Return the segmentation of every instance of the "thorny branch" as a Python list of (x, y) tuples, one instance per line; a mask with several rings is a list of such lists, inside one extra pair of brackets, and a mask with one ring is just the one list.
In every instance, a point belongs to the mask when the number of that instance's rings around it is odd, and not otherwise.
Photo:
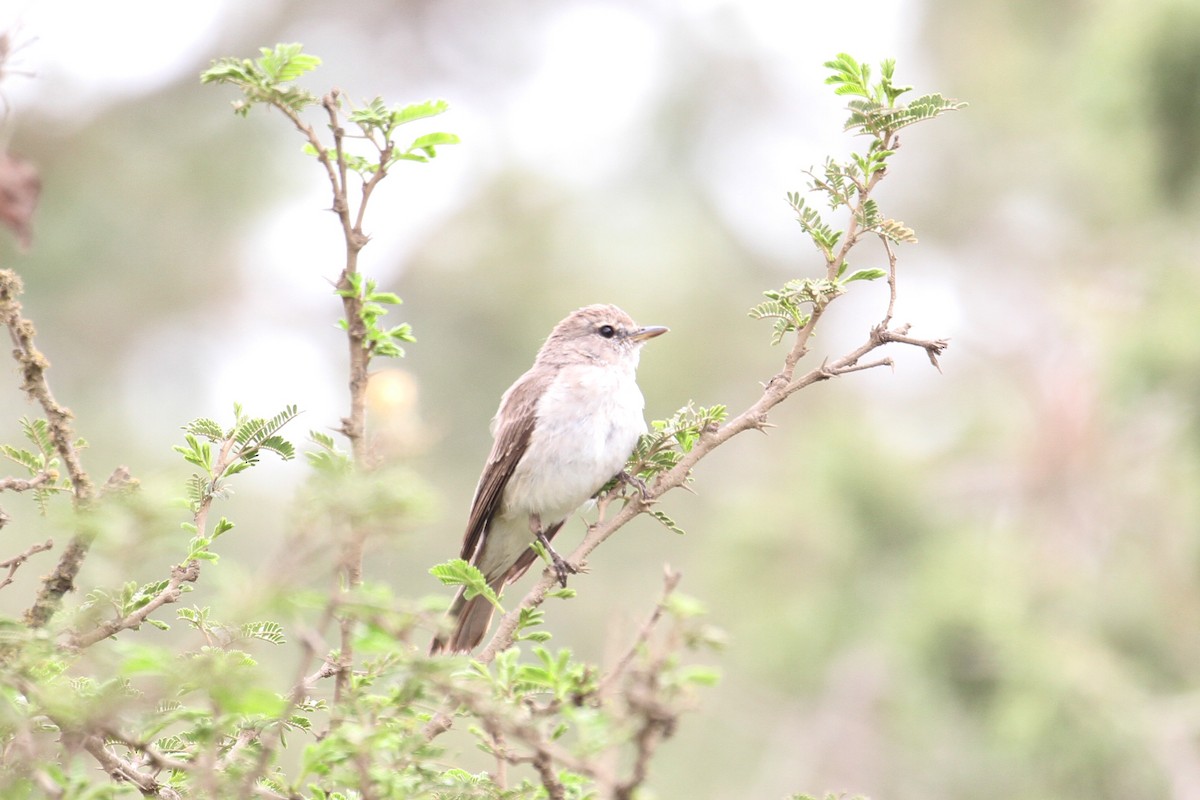
[(599, 683), (596, 692), (599, 697), (604, 698), (612, 692), (615, 686), (631, 665), (638, 652), (647, 642), (666, 611), (669, 600), (682, 578), (682, 574), (667, 565), (664, 569), (664, 588), (658, 603), (639, 631), (632, 644), (625, 653)]
[[(334, 89), (322, 99), (333, 140), (332, 157), (312, 126), (305, 122), (295, 110), (283, 103), (274, 104), (306, 138), (325, 171), (332, 190), (332, 209), (338, 217), (346, 244), (345, 263), (335, 286), (342, 299), (349, 354), (350, 413), (341, 420), (340, 432), (349, 440), (355, 465), (361, 470), (369, 467), (369, 455), (366, 443), (366, 399), (371, 351), (367, 344), (367, 328), (362, 316), (363, 299), (353, 288), (352, 278), (358, 273), (358, 254), (370, 240), (362, 228), (366, 206), (375, 187), (386, 176), (392, 143), (373, 142), (378, 149), (378, 162), (369, 179), (363, 182), (357, 213), (352, 212), (348, 196), (348, 168), (344, 147), (345, 131), (340, 120), (341, 96), (339, 90)], [(352, 589), (362, 584), (362, 565), (366, 534), (360, 525), (351, 522), (339, 562), (339, 571), (344, 589)], [(335, 705), (343, 698), (348, 688), (354, 659), (353, 638), (354, 617), (344, 614), (339, 620), (341, 638), (335, 684)]]
[[(13, 343), (13, 354), (22, 375), (22, 389), (45, 411), (50, 437), (65, 468), (72, 487), (76, 509), (82, 510), (97, 496), (92, 481), (82, 466), (71, 425), (72, 413), (54, 398), (46, 378), (49, 361), (37, 348), (34, 342), (35, 330), (32, 322), (22, 315), (22, 308), (18, 298), (24, 288), (19, 276), (11, 270), (1, 270), (0, 275), (0, 319), (8, 330)], [(70, 590), (86, 556), (94, 535), (89, 527), (81, 523), (62, 554), (54, 570), (45, 578), (34, 604), (26, 611), (25, 622), (32, 627), (43, 627), (61, 605), (62, 597)]]

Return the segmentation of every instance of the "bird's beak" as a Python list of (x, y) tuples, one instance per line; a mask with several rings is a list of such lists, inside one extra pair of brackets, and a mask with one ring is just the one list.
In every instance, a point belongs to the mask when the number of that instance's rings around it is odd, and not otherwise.
[(628, 337), (633, 341), (640, 343), (668, 332), (669, 328), (661, 326), (649, 326), (638, 329)]

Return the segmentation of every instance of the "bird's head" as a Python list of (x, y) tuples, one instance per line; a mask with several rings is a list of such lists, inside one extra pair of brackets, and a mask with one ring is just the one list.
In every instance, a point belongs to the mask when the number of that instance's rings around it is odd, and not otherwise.
[(608, 363), (636, 367), (640, 347), (648, 340), (667, 332), (668, 328), (660, 326), (639, 327), (624, 311), (614, 305), (598, 304), (576, 309), (556, 326), (538, 354), (538, 361), (558, 366), (581, 363)]

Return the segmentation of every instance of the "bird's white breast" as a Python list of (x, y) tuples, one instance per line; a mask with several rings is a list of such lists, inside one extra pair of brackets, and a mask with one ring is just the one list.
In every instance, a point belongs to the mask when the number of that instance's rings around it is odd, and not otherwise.
[(613, 365), (576, 365), (563, 368), (549, 385), (537, 404), (536, 423), (528, 447), (505, 489), (503, 515), (538, 513), (544, 526), (564, 519), (582, 505), (606, 482), (620, 471), (646, 427), (643, 415), (644, 399), (636, 383), (633, 363), (628, 367)]

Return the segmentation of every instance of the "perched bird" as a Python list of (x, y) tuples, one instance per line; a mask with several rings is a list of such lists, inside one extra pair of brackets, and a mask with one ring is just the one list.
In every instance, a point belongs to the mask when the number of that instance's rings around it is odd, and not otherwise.
[[(554, 328), (530, 368), (504, 393), (492, 424), (494, 442), (475, 492), (460, 557), (479, 569), (496, 593), (525, 573), (538, 556), (530, 546), (535, 538), (547, 549), (561, 584), (574, 569), (551, 548), (550, 541), (568, 517), (590, 499), (607, 482), (620, 473), (646, 426), (643, 414), (644, 400), (635, 380), (641, 345), (668, 330), (664, 327), (638, 327), (622, 309), (612, 305), (591, 305), (572, 312)], [(489, 628), (494, 606), (482, 595), (466, 600), (461, 587), (448, 613), (457, 621), (451, 635), (435, 638), (430, 651), (468, 652), (480, 643)]]

